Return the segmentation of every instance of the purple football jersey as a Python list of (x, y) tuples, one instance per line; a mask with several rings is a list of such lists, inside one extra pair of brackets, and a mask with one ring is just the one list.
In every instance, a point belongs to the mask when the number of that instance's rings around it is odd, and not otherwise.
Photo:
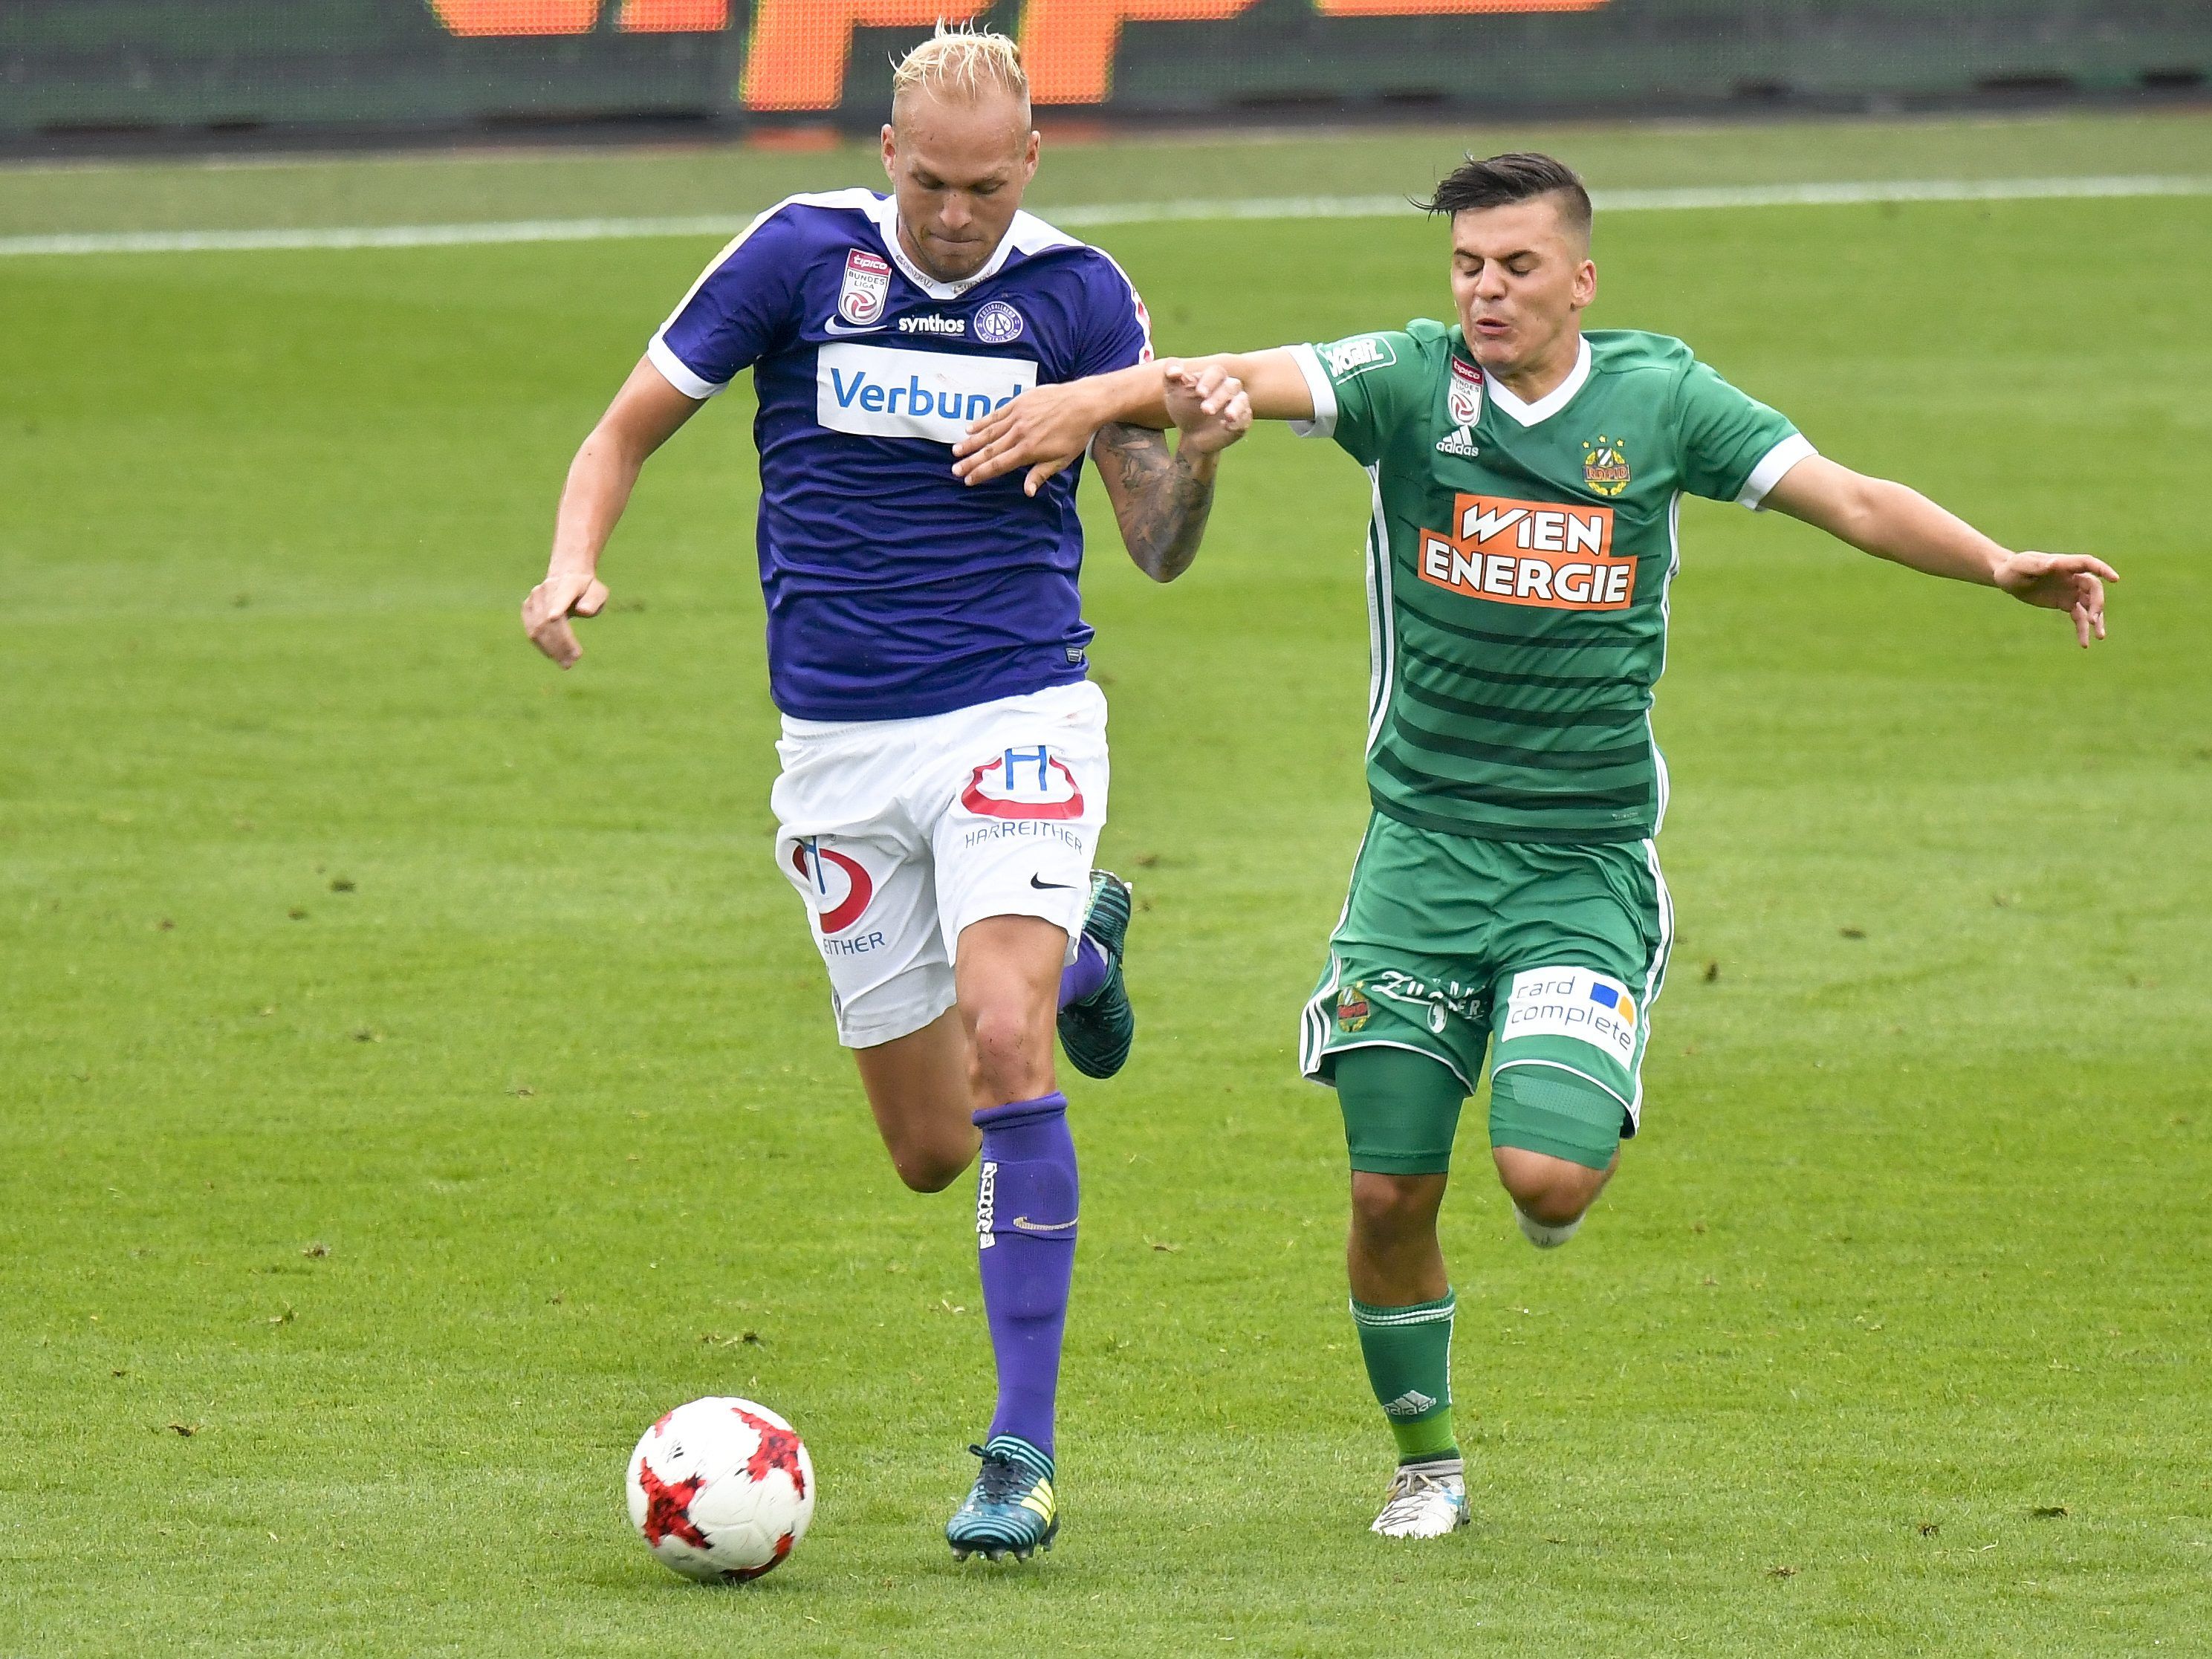
[(1074, 499), (1079, 465), (1027, 497), (1018, 472), (971, 489), (952, 476), (951, 447), (974, 419), (1029, 388), (1120, 368), (1150, 357), (1148, 319), (1133, 286), (1109, 257), (1023, 212), (977, 276), (953, 284), (931, 280), (899, 248), (892, 199), (860, 188), (791, 198), (761, 216), (717, 257), (649, 344), (649, 359), (679, 392), (707, 398), (750, 366), (759, 406), (754, 427), (762, 482), (756, 544), (765, 599), (771, 692), (780, 710), (796, 718), (844, 721), (923, 716), (1084, 678), (1091, 630), (1081, 617), (1078, 582), (1084, 544)]

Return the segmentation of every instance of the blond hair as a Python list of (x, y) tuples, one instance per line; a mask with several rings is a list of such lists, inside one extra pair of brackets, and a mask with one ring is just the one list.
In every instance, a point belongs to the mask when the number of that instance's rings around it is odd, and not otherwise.
[(892, 86), (894, 105), (911, 91), (925, 90), (939, 97), (971, 104), (994, 89), (1010, 94), (1026, 106), (1029, 101), (1029, 85), (1016, 42), (1002, 33), (977, 31), (964, 24), (950, 27), (940, 19), (932, 37), (918, 45), (895, 64)]

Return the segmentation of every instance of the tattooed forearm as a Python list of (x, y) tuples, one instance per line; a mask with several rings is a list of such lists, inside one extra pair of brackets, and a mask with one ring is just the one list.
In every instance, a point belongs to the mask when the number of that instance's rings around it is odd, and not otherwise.
[(1218, 453), (1199, 453), (1187, 443), (1170, 453), (1164, 432), (1110, 422), (1099, 429), (1095, 446), (1095, 458), (1112, 496), (1124, 542), (1138, 567), (1157, 581), (1171, 581), (1189, 568), (1202, 538), (1213, 496)]

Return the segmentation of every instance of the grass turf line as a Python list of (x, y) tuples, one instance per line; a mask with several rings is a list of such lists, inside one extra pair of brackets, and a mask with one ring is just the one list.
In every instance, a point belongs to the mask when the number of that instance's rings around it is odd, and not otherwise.
[[(1065, 141), (1049, 133), (1027, 204), (1048, 217), (1067, 204), (1214, 198), (1421, 193), (1464, 154), (1547, 148), (1570, 157), (1595, 188), (1611, 191), (1882, 179), (2212, 173), (2212, 113), (2176, 112), (2031, 118), (1802, 121), (1776, 124), (1597, 124), (1398, 129), (1281, 135), (1125, 137), (1108, 144)], [(0, 235), (706, 215), (741, 220), (790, 192), (884, 182), (873, 144), (793, 155), (709, 144), (646, 150), (477, 152), (373, 158), (283, 157), (205, 161), (0, 166)]]
[[(743, 228), (735, 217), (694, 216), (228, 230), (75, 233), (0, 239), (0, 258), (447, 246), (727, 235)], [(1824, 184), (1596, 191), (1595, 210), (1607, 213), (1928, 202), (2107, 199), (2212, 195), (2212, 175), (2072, 175), (2044, 179), (1866, 180)], [(1057, 226), (1069, 229), (1139, 225), (1164, 222), (1401, 218), (1416, 210), (1403, 195), (1218, 198), (1072, 204), (1052, 210)]]
[[(1596, 322), (1676, 331), (1842, 459), (1917, 481), (2003, 537), (2100, 551), (2126, 571), (2107, 647), (2076, 653), (2057, 620), (1879, 568), (1780, 520), (1692, 504), (1658, 723), (1677, 781), (1665, 852), (1683, 934), (1655, 1030), (1646, 1136), (1576, 1245), (1540, 1258), (1514, 1237), (1472, 1131), (1447, 1218), (1478, 1526), (1418, 1557), (1364, 1534), (1389, 1455), (1341, 1309), (1341, 1147), (1330, 1101), (1290, 1076), (1294, 1025), (1361, 822), (1360, 476), (1331, 448), (1266, 433), (1229, 459), (1211, 543), (1189, 578), (1159, 591), (1126, 568), (1102, 519), (1088, 587), (1121, 765), (1108, 858), (1139, 878), (1139, 1055), (1126, 1079), (1075, 1091), (1089, 1202), (1066, 1389), (1066, 1541), (1038, 1572), (956, 1573), (937, 1540), (989, 1395), (963, 1195), (906, 1196), (872, 1142), (795, 908), (767, 858), (769, 750), (742, 408), (713, 410), (655, 463), (609, 564), (617, 605), (567, 678), (529, 655), (512, 623), (568, 451), (698, 256), (672, 245), (102, 261), (0, 271), (0, 454), (14, 726), (0, 781), (0, 1650), (43, 1653), (898, 1652), (966, 1641), (1034, 1652), (1378, 1654), (1418, 1648), (1884, 1653), (2133, 1652), (2191, 1640), (2212, 1517), (2199, 1465), (2208, 1143), (2204, 817), (2212, 787), (2197, 654), (2212, 606), (2190, 560), (2209, 317), (2198, 290), (2159, 279), (2212, 245), (2212, 207), (2179, 202), (1838, 209), (1608, 223)], [(1438, 309), (1443, 271), (1431, 227), (1135, 227), (1109, 240), (1151, 299), (1165, 349), (1326, 337)], [(789, 1566), (741, 1595), (693, 1591), (625, 1537), (617, 1483), (629, 1442), (667, 1404), (731, 1389), (793, 1414), (821, 1469), (817, 1529)], [(2044, 257), (2058, 245), (2101, 249), (2097, 308), (2126, 325), (2055, 343)]]

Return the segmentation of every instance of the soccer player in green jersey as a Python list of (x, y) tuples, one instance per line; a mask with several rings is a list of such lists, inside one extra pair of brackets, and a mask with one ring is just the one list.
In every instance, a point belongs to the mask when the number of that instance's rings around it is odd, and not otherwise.
[(1450, 1412), (1449, 1337), (1455, 1303), (1435, 1230), (1458, 1117), (1489, 1054), (1492, 1158), (1522, 1233), (1540, 1249), (1565, 1243), (1606, 1183), (1641, 1117), (1640, 1067), (1674, 928), (1655, 846), (1668, 787), (1648, 715), (1662, 660), (1682, 493), (1788, 513), (1875, 556), (2068, 614), (2081, 646), (2103, 637), (2105, 564), (2093, 557), (2009, 551), (1905, 485), (1864, 477), (1820, 454), (1785, 417), (1731, 386), (1675, 338), (1579, 326), (1596, 289), (1589, 196), (1571, 168), (1547, 155), (1510, 155), (1462, 165), (1426, 205), (1450, 220), (1454, 326), (1428, 320), (1327, 343), (1153, 364), (1026, 393), (974, 428), (956, 468), (973, 481), (1028, 465), (1032, 488), (1096, 440), (1113, 445), (1127, 425), (1164, 428), (1169, 382), (1334, 441), (1367, 470), (1373, 490), (1365, 549), (1373, 653), (1366, 771), (1374, 809), (1320, 981), (1304, 1013), (1299, 1061), (1306, 1076), (1336, 1087), (1351, 1152), (1351, 1314), (1401, 1462), (1375, 1531), (1391, 1536), (1437, 1537), (1469, 1519)]

